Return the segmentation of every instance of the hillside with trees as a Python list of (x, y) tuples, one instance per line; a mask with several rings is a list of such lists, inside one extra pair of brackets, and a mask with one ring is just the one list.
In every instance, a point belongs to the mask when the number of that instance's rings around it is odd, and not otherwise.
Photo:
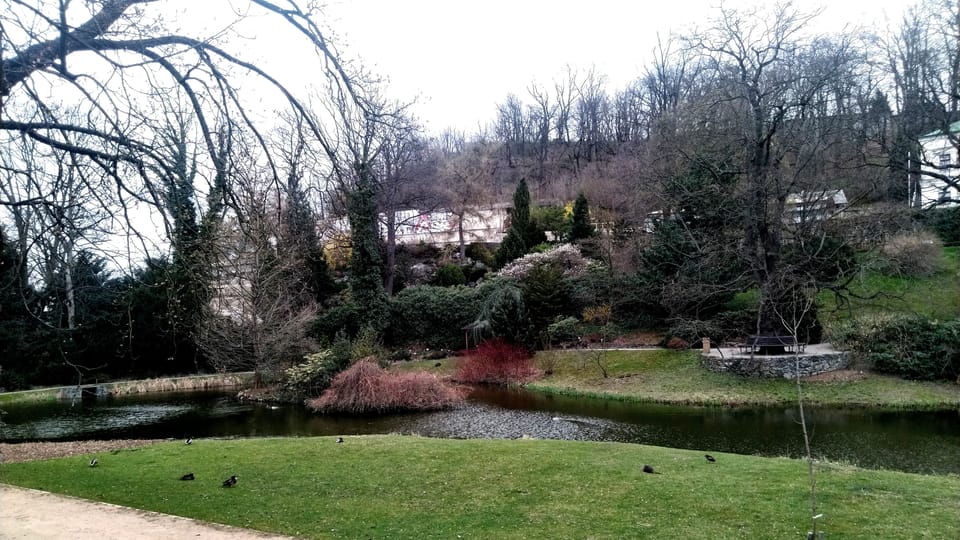
[[(216, 370), (254, 369), (264, 379), (276, 379), (306, 355), (348, 341), (393, 349), (398, 358), (423, 349), (458, 350), (495, 337), (533, 350), (653, 330), (679, 346), (707, 337), (720, 343), (748, 334), (791, 334), (804, 342), (819, 343), (838, 313), (877, 294), (861, 287), (864, 273), (935, 274), (945, 245), (958, 243), (958, 200), (941, 200), (935, 208), (916, 208), (918, 179), (930, 170), (956, 188), (948, 167), (920, 153), (919, 138), (938, 129), (960, 148), (948, 126), (960, 118), (960, 7), (946, 0), (920, 0), (889, 28), (826, 35), (816, 31), (818, 14), (790, 4), (743, 10), (717, 8), (706, 26), (663, 37), (631, 84), (613, 89), (599, 70), (568, 67), (556, 81), (537, 81), (504, 97), (477, 131), (429, 134), (390, 89), (335, 46), (321, 10), (256, 0), (219, 35), (190, 34), (165, 21), (151, 0), (101, 0), (68, 7), (69, 2), (16, 2), (3, 14), (0, 128), (0, 386), (9, 390), (36, 385)], [(297, 38), (313, 86), (302, 92), (232, 46), (253, 19), (275, 23)], [(400, 243), (397, 232), (420, 217), (443, 210), (459, 241), (443, 246)], [(501, 242), (470, 242), (462, 225), (493, 207), (509, 208)], [(954, 352), (941, 367), (910, 371), (926, 377), (957, 377), (960, 363)], [(265, 113), (253, 105), (264, 93), (274, 96), (282, 111)], [(349, 361), (322, 363), (327, 384)], [(919, 321), (917, 334), (941, 337), (942, 328)], [(864, 329), (844, 328), (850, 342)]]

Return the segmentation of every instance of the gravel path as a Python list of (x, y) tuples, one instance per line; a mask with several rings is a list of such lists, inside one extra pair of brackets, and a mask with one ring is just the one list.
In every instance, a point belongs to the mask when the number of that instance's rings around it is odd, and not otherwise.
[(59, 540), (151, 540), (155, 539), (248, 540), (286, 540), (290, 538), (168, 515), (86, 500), (0, 484), (0, 539)]

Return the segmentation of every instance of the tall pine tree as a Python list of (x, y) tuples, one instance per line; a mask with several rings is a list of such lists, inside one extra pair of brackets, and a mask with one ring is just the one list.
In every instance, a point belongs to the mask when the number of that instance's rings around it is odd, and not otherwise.
[(572, 223), (570, 235), (570, 240), (573, 241), (594, 237), (595, 231), (590, 221), (588, 200), (582, 192), (577, 197), (573, 205)]
[(495, 255), (495, 262), (498, 268), (502, 267), (511, 261), (524, 255), (528, 249), (527, 239), (530, 229), (530, 194), (525, 179), (521, 179), (514, 193), (514, 204), (511, 213), (510, 229)]

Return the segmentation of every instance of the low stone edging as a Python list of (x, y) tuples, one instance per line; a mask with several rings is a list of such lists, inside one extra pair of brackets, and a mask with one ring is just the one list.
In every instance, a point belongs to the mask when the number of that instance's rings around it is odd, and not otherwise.
[(733, 354), (721, 356), (712, 354), (702, 357), (704, 367), (712, 371), (733, 373), (741, 376), (794, 379), (797, 375), (797, 366), (799, 362), (799, 374), (801, 378), (846, 368), (850, 361), (849, 353), (845, 351), (814, 353), (801, 353), (797, 359), (794, 354), (780, 355), (751, 355)]

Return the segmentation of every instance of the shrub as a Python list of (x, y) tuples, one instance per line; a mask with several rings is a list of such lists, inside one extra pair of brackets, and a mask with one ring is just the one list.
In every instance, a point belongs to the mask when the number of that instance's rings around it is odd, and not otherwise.
[(381, 337), (372, 327), (364, 327), (350, 344), (350, 356), (351, 360), (357, 360), (369, 357), (379, 357), (383, 352)]
[(960, 320), (942, 322), (919, 315), (895, 315), (897, 316), (864, 317), (837, 325), (831, 332), (831, 339), (837, 346), (849, 349), (872, 364), (877, 371), (894, 374), (912, 379), (940, 379), (955, 380), (960, 374)]
[(467, 353), (466, 357), (462, 359), (454, 376), (454, 380), (469, 383), (485, 383), (500, 384), (521, 383), (528, 382), (541, 374), (532, 363), (532, 358), (527, 350), (500, 340), (490, 340), (482, 343), (474, 350)]
[(529, 274), (534, 267), (545, 264), (549, 264), (561, 268), (565, 277), (574, 277), (582, 275), (587, 269), (587, 261), (580, 252), (579, 248), (570, 244), (563, 244), (545, 252), (528, 254), (519, 259), (509, 263), (498, 274), (502, 276), (522, 280)]
[(311, 334), (320, 340), (326, 343), (332, 342), (339, 332), (345, 332), (351, 336), (357, 335), (360, 329), (360, 319), (358, 309), (356, 305), (351, 303), (348, 303), (330, 308), (317, 317), (311, 329)]
[(481, 243), (470, 243), (465, 250), (466, 256), (475, 261), (478, 261), (482, 263), (487, 267), (492, 267), (494, 264), (494, 255), (486, 245)]
[(305, 361), (285, 370), (279, 384), (281, 392), (301, 397), (312, 397), (317, 396), (328, 387), (335, 376), (349, 364), (349, 358), (345, 359), (337, 355), (331, 350), (325, 350), (305, 357)]
[(451, 407), (464, 399), (464, 393), (459, 389), (448, 385), (432, 374), (421, 372), (400, 373), (388, 372), (371, 359), (365, 359), (357, 362), (334, 378), (330, 386), (320, 397), (306, 402), (308, 407), (318, 412), (336, 412), (357, 414), (405, 411), (417, 411), (436, 410)]
[(939, 236), (943, 243), (950, 245), (960, 245), (960, 206), (949, 208), (940, 208), (923, 211), (918, 217), (918, 220)]
[(894, 275), (911, 276), (928, 276), (934, 274), (941, 268), (942, 258), (942, 242), (932, 233), (922, 231), (896, 235), (887, 240), (881, 250), (882, 258), (881, 265), (884, 272)]
[(440, 266), (434, 279), (434, 284), (445, 287), (460, 285), (464, 285), (466, 282), (466, 277), (460, 266), (453, 264), (445, 264)]
[(678, 340), (688, 344), (687, 346), (678, 348), (687, 348), (690, 343), (700, 343), (703, 337), (709, 337), (714, 341), (723, 341), (723, 332), (711, 321), (690, 320), (684, 319), (675, 322), (666, 332), (665, 336), (668, 348), (677, 348), (670, 345), (673, 340)]
[(567, 341), (576, 340), (579, 335), (579, 322), (576, 318), (570, 317), (563, 318), (558, 316), (556, 320), (547, 327), (547, 332), (551, 341)]
[(584, 322), (591, 324), (603, 325), (610, 322), (612, 315), (612, 311), (609, 304), (601, 304), (603, 305), (590, 306), (584, 309), (582, 315)]
[(690, 348), (690, 343), (683, 339), (678, 337), (671, 337), (667, 342), (666, 346), (670, 349), (675, 350), (682, 350)]
[(405, 289), (391, 299), (390, 317), (391, 321), (388, 331), (389, 341), (394, 344), (420, 343), (429, 348), (461, 348), (465, 337), (463, 328), (476, 319), (480, 311), (482, 295), (488, 291), (487, 287), (473, 288), (461, 287), (442, 287), (423, 285)]

